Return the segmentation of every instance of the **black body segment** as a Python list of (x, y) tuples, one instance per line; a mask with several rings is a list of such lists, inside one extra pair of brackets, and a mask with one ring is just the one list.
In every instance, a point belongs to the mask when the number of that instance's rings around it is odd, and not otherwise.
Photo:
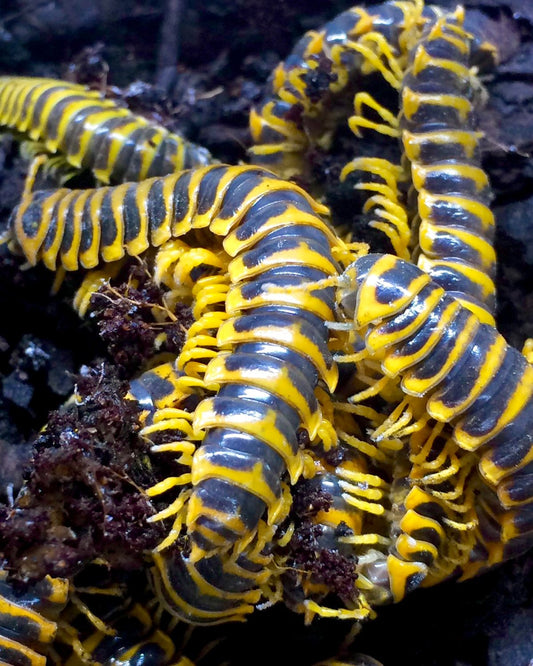
[(58, 616), (68, 601), (68, 581), (61, 579), (47, 577), (19, 593), (9, 580), (5, 571), (0, 571), (0, 662), (9, 666), (43, 666), (47, 663), (46, 654), (56, 636)]
[[(315, 438), (323, 420), (314, 389), (320, 381), (332, 391), (337, 382), (337, 370), (328, 347), (330, 333), (326, 323), (334, 317), (334, 286), (320, 286), (320, 280), (336, 279), (340, 269), (333, 252), (346, 252), (346, 247), (320, 215), (329, 212), (301, 189), (258, 167), (211, 166), (162, 178), (80, 192), (65, 190), (32, 194), (12, 215), (12, 233), (31, 264), (41, 260), (53, 270), (59, 262), (68, 270), (120, 259), (124, 254), (139, 255), (150, 247), (158, 247), (161, 262), (176, 238), (188, 235), (192, 242), (198, 242), (195, 233), (209, 234), (227, 269), (229, 288), (226, 301), (217, 294), (215, 315), (219, 324), (206, 330), (215, 347), (211, 362), (193, 379), (208, 391), (215, 386), (214, 395), (201, 401), (193, 415), (180, 412), (179, 423), (186, 440), (175, 445), (187, 462), (197, 439), (205, 438), (190, 460), (191, 493), (186, 502), (186, 526), (191, 545), (190, 568), (208, 556), (218, 556), (244, 541), (265, 538), (255, 534), (264, 520), (271, 534), (288, 509), (281, 479), (287, 472), (292, 483), (299, 478), (305, 462), (297, 442), (300, 428)], [(179, 403), (179, 388), (192, 377), (187, 376), (187, 363), (179, 357), (175, 367), (162, 367), (131, 383), (131, 396), (144, 407), (146, 428), (163, 429), (169, 406)], [(78, 235), (80, 254), (75, 256), (71, 240)], [(158, 484), (167, 489), (173, 482)], [(55, 240), (46, 247), (47, 236)]]

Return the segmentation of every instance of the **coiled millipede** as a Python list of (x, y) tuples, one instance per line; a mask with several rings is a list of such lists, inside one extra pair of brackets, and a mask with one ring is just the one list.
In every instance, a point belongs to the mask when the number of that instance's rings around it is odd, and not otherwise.
[[(193, 313), (203, 331), (177, 366), (186, 373), (182, 385), (188, 395), (191, 387), (214, 388), (217, 394), (206, 398), (195, 409), (191, 425), (178, 405), (168, 413), (182, 415), (181, 422), (193, 443), (202, 440), (202, 445), (192, 454), (190, 472), (161, 482), (150, 493), (155, 496), (181, 485), (192, 484), (158, 518), (175, 517), (175, 526), (162, 546), (162, 550), (177, 539), (184, 518), (192, 547), (187, 566), (199, 570), (208, 556), (218, 557), (233, 548), (245, 559), (237, 563), (241, 569), (257, 569), (257, 559), (288, 509), (288, 493), (281, 478), (287, 470), (293, 484), (304, 471), (306, 459), (299, 447), (297, 430), (306, 429), (311, 439), (332, 429), (322, 415), (313, 389), (319, 380), (331, 391), (336, 384), (336, 371), (327, 345), (329, 334), (324, 322), (334, 317), (333, 287), (312, 291), (306, 285), (338, 275), (340, 268), (333, 255), (346, 258), (350, 251), (318, 214), (328, 212), (300, 189), (257, 167), (213, 166), (160, 179), (94, 190), (39, 192), (25, 198), (12, 217), (12, 243), (20, 247), (31, 265), (41, 260), (52, 270), (58, 261), (68, 270), (120, 260), (125, 253), (135, 256), (151, 247), (161, 247), (155, 266), (166, 266), (165, 251), (170, 251), (170, 263), (191, 255), (182, 245), (176, 255), (175, 238), (199, 246), (198, 235), (211, 231), (214, 244), (220, 235), (225, 256), (222, 283), (216, 275), (213, 289), (210, 259), (205, 286), (200, 279)], [(257, 572), (242, 572), (248, 586), (257, 579)], [(164, 429), (165, 410), (156, 418)], [(176, 453), (184, 453), (183, 443), (176, 443)], [(266, 523), (258, 525), (266, 510)]]
[[(342, 95), (350, 94), (352, 88), (358, 88), (361, 79), (373, 72), (379, 73), (386, 85), (398, 89), (408, 53), (416, 37), (423, 9), (423, 2), (388, 2), (368, 8), (354, 7), (340, 14), (319, 30), (307, 32), (296, 45), (287, 59), (276, 68), (269, 79), (264, 97), (250, 115), (250, 128), (254, 145), (251, 149), (252, 161), (269, 168), (286, 178), (307, 173), (306, 152), (313, 144), (325, 147), (329, 145), (338, 114), (331, 111)], [(348, 121), (353, 130), (360, 126), (376, 127), (375, 123), (362, 119), (362, 108), (369, 106), (379, 112), (383, 108), (366, 93), (358, 90), (354, 99), (355, 115)], [(433, 8), (428, 8), (425, 13), (434, 14)]]
[[(339, 292), (340, 302), (350, 320), (348, 326), (364, 338), (365, 349), (346, 360), (352, 361), (370, 356), (380, 361), (382, 370), (389, 381), (399, 380), (405, 398), (374, 433), (374, 440), (389, 436), (410, 436), (410, 461), (409, 482), (396, 502), (405, 508), (399, 524), (401, 531), (386, 559), (392, 597), (399, 601), (413, 582), (418, 585), (428, 574), (431, 583), (453, 574), (467, 579), (485, 568), (520, 554), (531, 546), (533, 537), (532, 467), (533, 368), (519, 351), (509, 346), (495, 328), (482, 322), (419, 268), (390, 255), (370, 255), (356, 260), (347, 272)], [(417, 478), (417, 464), (434, 461), (437, 452), (441, 460), (429, 465), (439, 478)], [(443, 448), (432, 449), (439, 436), (444, 440)], [(444, 542), (451, 527), (454, 534), (447, 548)], [(450, 562), (448, 568), (437, 561), (442, 557)], [(435, 562), (441, 571), (431, 570)]]
[[(357, 136), (370, 133), (402, 140), (403, 160), (401, 165), (382, 157), (358, 157), (348, 162), (341, 173), (341, 180), (355, 179), (355, 189), (369, 193), (363, 211), (372, 215), (369, 225), (386, 233), (397, 255), (409, 260), (414, 249), (419, 265), (476, 312), (485, 322), (494, 324), (495, 288), (494, 220), (488, 204), (492, 198), (487, 176), (481, 167), (479, 143), (482, 135), (477, 129), (475, 115), (485, 98), (474, 63), (495, 63), (498, 51), (475, 25), (472, 32), (464, 29), (465, 15), (460, 7), (453, 14), (431, 5), (414, 2), (386, 2), (369, 9), (353, 7), (326, 24), (321, 30), (308, 32), (272, 75), (266, 95), (249, 117), (253, 141), (252, 160), (286, 177), (307, 178), (305, 154), (312, 142), (327, 148), (339, 114), (331, 110), (339, 96), (355, 86), (354, 113), (347, 122)], [(398, 111), (387, 108), (364, 89), (364, 75), (378, 72), (384, 87), (399, 92)], [(312, 87), (320, 72), (329, 82), (317, 91)], [(418, 196), (414, 204), (406, 194), (410, 182)]]
[[(212, 166), (147, 181), (91, 190), (28, 193), (12, 218), (11, 246), (21, 248), (29, 263), (73, 271), (148, 253), (157, 279), (172, 291), (169, 302), (184, 297), (191, 301), (195, 320), (183, 351), (173, 363), (160, 365), (131, 382), (131, 395), (145, 410), (142, 435), (154, 441), (154, 450), (177, 455), (184, 473), (163, 479), (147, 493), (166, 504), (155, 519), (173, 519), (173, 526), (153, 557), (153, 581), (159, 600), (173, 614), (197, 625), (244, 619), (261, 601), (284, 601), (304, 614), (362, 619), (373, 615), (373, 606), (402, 599), (409, 590), (453, 577), (468, 578), (529, 548), (532, 540), (531, 436), (533, 383), (531, 365), (492, 328), (494, 258), (488, 184), (479, 162), (479, 137), (471, 118), (479, 93), (471, 58), (493, 48), (462, 28), (463, 15), (407, 1), (349, 10), (300, 42), (286, 64), (276, 70), (268, 93), (251, 120), (254, 159), (290, 175), (301, 172), (309, 141), (326, 146), (332, 127), (308, 131), (356, 75), (377, 74), (402, 96), (396, 116), (363, 91), (357, 93), (350, 127), (403, 138), (404, 165), (362, 157), (347, 164), (342, 177), (359, 170), (370, 179), (357, 186), (371, 193), (368, 205), (400, 256), (410, 257), (414, 243), (408, 228), (407, 166), (418, 198), (420, 264), (428, 274), (394, 256), (361, 256), (340, 276), (341, 271), (356, 255), (321, 218), (328, 210), (299, 188), (258, 167)], [(319, 548), (347, 554), (353, 566), (354, 588), (334, 609), (321, 604), (334, 589), (305, 571), (295, 587), (302, 597), (296, 603), (278, 571), (291, 565), (291, 486), (303, 478), (311, 491), (331, 496), (331, 507), (317, 511), (309, 522), (320, 529)], [(22, 119), (25, 93), (36, 103), (30, 123), (45, 107), (51, 113), (39, 121), (51, 135), (65, 129), (63, 146), (31, 129), (29, 137), (44, 139), (50, 152), (61, 147), (74, 166), (87, 166), (97, 148), (89, 132), (87, 154), (70, 150), (82, 125), (68, 134), (69, 121), (53, 103), (56, 88), (35, 82), (19, 94), (4, 92), (4, 124), (26, 132)], [(163, 157), (141, 157), (142, 140), (110, 141), (94, 163), (95, 175), (104, 182), (151, 174)], [(344, 402), (331, 352), (353, 373), (349, 380), (370, 385)], [(320, 73), (326, 51), (330, 77), (314, 98), (308, 95), (311, 73)], [(74, 98), (58, 94), (74, 121)], [(140, 168), (125, 166), (130, 149), (137, 155)], [(384, 414), (363, 403), (376, 395)], [(330, 448), (343, 454), (335, 464), (328, 462)], [(355, 426), (342, 419), (341, 412), (359, 417)], [(144, 642), (131, 648), (143, 656)], [(377, 122), (362, 114), (369, 107)]]
[(45, 666), (47, 653), (55, 639), (58, 630), (57, 619), (67, 603), (69, 586), (68, 581), (48, 576), (34, 585), (19, 593), (8, 580), (6, 571), (0, 570), (0, 663), (10, 665)]

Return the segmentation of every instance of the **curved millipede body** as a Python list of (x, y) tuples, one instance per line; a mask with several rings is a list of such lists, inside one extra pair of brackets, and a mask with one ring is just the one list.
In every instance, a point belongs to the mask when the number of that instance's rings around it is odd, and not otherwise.
[(154, 590), (162, 606), (171, 614), (194, 625), (210, 625), (234, 621), (243, 621), (248, 614), (252, 613), (263, 594), (261, 588), (268, 580), (271, 574), (269, 567), (271, 560), (270, 555), (250, 552), (249, 548), (247, 553), (242, 553), (234, 561), (224, 556), (215, 555), (193, 562), (181, 552), (166, 551), (154, 554), (154, 565), (152, 572)]
[[(305, 614), (307, 622), (315, 615), (348, 619), (360, 619), (372, 617), (373, 613), (368, 603), (370, 583), (362, 580), (358, 556), (377, 545), (388, 545), (389, 539), (382, 535), (385, 530), (385, 522), (382, 517), (386, 511), (388, 483), (378, 475), (369, 473), (364, 458), (342, 441), (342, 434), (338, 433), (341, 439), (335, 453), (340, 460), (334, 466), (325, 462), (314, 452), (315, 475), (299, 484), (295, 527), (284, 564), (291, 574), (285, 584), (285, 602), (294, 610)], [(324, 600), (332, 602), (335, 595), (341, 602), (340, 607), (324, 606)]]
[[(242, 620), (254, 610), (262, 595), (262, 589), (270, 577), (269, 566), (271, 562), (267, 535), (258, 546), (249, 547), (235, 559), (217, 555), (200, 559), (194, 563), (179, 550), (169, 549), (153, 555), (154, 563), (151, 571), (153, 587), (159, 601), (168, 612), (192, 624), (203, 625)], [(179, 381), (186, 377), (173, 363), (165, 363), (145, 372), (130, 382), (130, 397), (138, 402), (142, 409), (143, 437), (152, 438), (156, 435), (165, 437), (167, 443), (156, 446), (152, 450), (180, 452), (179, 462), (190, 466), (195, 445), (183, 440), (193, 416), (185, 413), (177, 414), (175, 409), (187, 398)], [(172, 419), (159, 420), (165, 409), (174, 409)]]
[[(389, 255), (368, 255), (355, 261), (346, 274), (346, 284), (340, 291), (341, 303), (356, 330), (364, 336), (367, 353), (380, 360), (384, 374), (401, 379), (401, 388), (407, 397), (403, 405), (390, 416), (389, 426), (398, 420), (406, 404), (421, 424), (412, 430), (419, 430), (430, 418), (451, 428), (449, 443), (444, 450), (464, 457), (475, 453), (475, 464), (466, 481), (466, 507), (475, 506), (475, 545), (463, 553), (464, 561), (456, 563), (464, 578), (473, 575), (481, 568), (518, 555), (531, 546), (533, 539), (533, 433), (533, 368), (519, 351), (509, 346), (495, 328), (484, 323), (417, 267)], [(450, 470), (460, 478), (459, 465), (450, 461)], [(424, 505), (424, 497), (413, 498), (413, 507)], [(416, 416), (417, 405), (424, 413)]]
[(338, 274), (339, 268), (332, 254), (334, 247), (343, 252), (344, 245), (318, 214), (328, 212), (300, 189), (259, 168), (214, 166), (143, 182), (80, 192), (64, 190), (35, 194), (25, 199), (12, 218), (13, 235), (31, 264), (41, 259), (54, 269), (58, 258), (66, 269), (76, 268), (79, 262), (85, 267), (121, 258), (125, 252), (133, 255), (177, 237), (203, 230), (223, 238), (221, 245), (231, 259), (227, 269), (230, 281), (225, 303), (226, 319), (215, 334), (219, 349), (207, 367), (203, 384), (216, 390), (217, 394), (202, 401), (194, 412), (193, 429), (197, 436), (206, 435), (192, 459), (191, 476), (193, 489), (187, 504), (187, 531), (192, 543), (191, 560), (226, 550), (246, 537), (251, 539), (264, 512), (271, 526), (282, 516), (284, 507), (281, 479), (287, 470), (293, 483), (301, 474), (304, 462), (296, 434), (303, 427), (313, 439), (323, 421), (314, 391), (319, 380), (332, 390), (338, 376), (327, 345), (329, 335), (325, 322), (335, 316), (333, 287), (312, 289), (309, 285)]
[(410, 163), (413, 184), (418, 196), (419, 236), (420, 255), (417, 264), (429, 273), (433, 279), (478, 315), (486, 323), (494, 323), (495, 297), (494, 283), (496, 259), (493, 246), (494, 218), (489, 206), (491, 191), (486, 173), (482, 169), (479, 143), (482, 135), (477, 131), (475, 115), (481, 96), (481, 86), (470, 66), (472, 36), (464, 30), (462, 13), (459, 9), (454, 15), (443, 16), (430, 25), (412, 53), (410, 63), (402, 82), (400, 123), (405, 156)]
[(57, 630), (57, 618), (68, 601), (68, 581), (61, 579), (47, 577), (19, 594), (7, 579), (7, 572), (0, 570), (0, 663), (10, 666), (45, 666), (47, 660), (45, 655), (55, 638)]
[[(305, 153), (313, 144), (325, 148), (330, 143), (332, 134), (343, 113), (343, 95), (354, 93), (355, 114), (349, 119), (350, 128), (358, 135), (361, 128), (373, 129), (393, 137), (399, 137), (397, 121), (391, 112), (386, 109), (364, 89), (366, 75), (378, 72), (385, 86), (399, 90), (408, 64), (408, 56), (422, 36), (424, 26), (432, 24), (447, 15), (445, 9), (432, 5), (425, 5), (422, 0), (393, 0), (368, 7), (355, 6), (341, 13), (319, 29), (310, 31), (299, 40), (286, 60), (278, 65), (269, 79), (263, 98), (250, 115), (250, 128), (254, 145), (250, 150), (253, 162), (269, 168), (288, 178), (306, 173)], [(469, 25), (473, 33), (463, 33), (462, 39), (470, 42), (472, 61), (487, 66), (496, 60), (496, 47), (486, 41), (477, 26)], [(362, 109), (372, 110), (368, 118), (362, 115)]]
[[(397, 87), (401, 66), (421, 17), (423, 3), (408, 0), (404, 2), (388, 2), (368, 8), (354, 7), (341, 13), (317, 31), (310, 31), (301, 38), (285, 61), (276, 67), (269, 80), (264, 98), (250, 114), (250, 127), (254, 145), (251, 149), (252, 161), (272, 169), (287, 178), (306, 172), (305, 154), (312, 142), (323, 147), (329, 143), (339, 114), (333, 111), (336, 101), (346, 91), (354, 87), (355, 78), (378, 70), (389, 83)], [(433, 16), (433, 8), (427, 8), (426, 14)]]
[[(328, 617), (360, 619), (373, 616), (373, 607), (402, 599), (406, 593), (420, 586), (429, 586), (448, 578), (466, 561), (475, 544), (473, 529), (475, 521), (472, 493), (465, 482), (475, 463), (473, 454), (466, 454), (463, 459), (453, 453), (457, 446), (450, 438), (441, 437), (439, 429), (422, 428), (407, 441), (396, 438), (374, 441), (372, 421), (382, 422), (386, 417), (361, 407), (361, 417), (366, 411), (371, 420), (367, 426), (352, 424), (338, 412), (333, 420), (340, 441), (334, 452), (334, 465), (319, 458), (315, 460), (316, 476), (299, 484), (295, 527), (286, 559), (281, 561), (292, 573), (284, 584), (284, 598), (287, 604), (310, 620), (315, 614)], [(365, 430), (372, 434), (369, 440), (364, 434)], [(329, 600), (329, 607), (323, 605), (324, 599)]]
[(191, 660), (182, 655), (172, 636), (154, 626), (153, 608), (152, 612), (139, 603), (132, 603), (129, 608), (107, 623), (107, 628), (105, 632), (100, 629), (92, 633), (80, 642), (81, 654), (73, 653), (65, 662), (65, 666), (85, 666), (89, 663), (99, 666), (109, 666), (120, 664), (127, 666), (165, 666), (169, 664), (176, 666), (195, 666)]
[(0, 126), (17, 131), (23, 136), (42, 143), (48, 152), (62, 154), (71, 166), (91, 170), (97, 179), (105, 183), (140, 181), (153, 176), (161, 176), (196, 166), (204, 166), (211, 160), (207, 150), (187, 141), (182, 137), (119, 106), (112, 100), (103, 98), (100, 93), (79, 85), (60, 80), (18, 77), (0, 77)]
[[(372, 131), (384, 150), (383, 137), (402, 138), (403, 166), (383, 157), (359, 155), (345, 166), (341, 173), (341, 182), (355, 171), (354, 189), (369, 192), (362, 213), (373, 214), (368, 225), (387, 234), (397, 256), (410, 260), (412, 246), (418, 245), (410, 226), (413, 216), (405, 196), (410, 170), (418, 196), (420, 265), (431, 272), (434, 278), (463, 299), (486, 323), (493, 323), (495, 254), (492, 245), (494, 221), (487, 204), (491, 197), (487, 177), (480, 165), (479, 142), (475, 114), (484, 98), (474, 65), (488, 69), (498, 60), (497, 48), (484, 38), (482, 26), (460, 8), (454, 13), (416, 1), (385, 3), (367, 8), (355, 7), (343, 12), (317, 31), (310, 31), (297, 44), (287, 59), (272, 74), (263, 100), (250, 114), (252, 160), (286, 177), (309, 178), (306, 151), (314, 144), (326, 149), (343, 111), (343, 96), (355, 90), (354, 113), (347, 122), (357, 137)], [(369, 73), (378, 73), (382, 83), (378, 92), (388, 89), (399, 98), (389, 110), (380, 100), (381, 96), (364, 90)], [(390, 141), (383, 154), (393, 154), (397, 148)]]

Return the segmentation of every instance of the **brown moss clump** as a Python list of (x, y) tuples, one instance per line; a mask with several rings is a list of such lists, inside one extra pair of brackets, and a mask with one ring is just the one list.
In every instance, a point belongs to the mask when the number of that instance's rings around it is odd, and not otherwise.
[(144, 264), (134, 264), (129, 266), (127, 278), (117, 286), (104, 285), (91, 298), (91, 317), (95, 320), (100, 336), (121, 377), (129, 377), (145, 363), (159, 353), (166, 352), (177, 355), (182, 348), (186, 332), (193, 321), (189, 306), (181, 305), (176, 306), (172, 315), (164, 305), (164, 291), (154, 283)]
[[(314, 583), (323, 583), (330, 593), (346, 601), (353, 600), (356, 595), (355, 581), (357, 577), (355, 570), (356, 559), (348, 557), (335, 548), (324, 546), (323, 538), (325, 527), (314, 522), (313, 518), (321, 511), (328, 511), (331, 506), (333, 498), (329, 493), (315, 487), (306, 480), (296, 485), (294, 493), (291, 514), (295, 529), (289, 545), (290, 558), (294, 571), (308, 573)], [(351, 530), (342, 522), (334, 533), (336, 537), (351, 534)], [(291, 584), (298, 587), (299, 583), (295, 579)]]
[(154, 482), (147, 444), (138, 437), (138, 404), (125, 398), (129, 383), (119, 380), (115, 371), (103, 365), (97, 369), (84, 368), (77, 382), (79, 399), (52, 413), (49, 422), (36, 441), (34, 455), (23, 489), (12, 508), (5, 508), (0, 511), (0, 549), (10, 568), (20, 578), (30, 580), (41, 578), (45, 574), (68, 577), (98, 556), (118, 570), (131, 570), (142, 566), (144, 552), (154, 547), (162, 537), (161, 527), (145, 522), (155, 511), (142, 489)]
[[(290, 542), (291, 554), (294, 561), (294, 566), (297, 570), (304, 571), (312, 575), (312, 580), (317, 583), (323, 583), (331, 594), (337, 596), (345, 601), (355, 599), (357, 592), (355, 586), (356, 575), (355, 570), (355, 560), (340, 553), (333, 549), (321, 547), (318, 542), (322, 534), (322, 526), (308, 524), (299, 526)], [(338, 530), (341, 530), (338, 536), (342, 536), (342, 524)], [(346, 527), (346, 535), (351, 534)]]

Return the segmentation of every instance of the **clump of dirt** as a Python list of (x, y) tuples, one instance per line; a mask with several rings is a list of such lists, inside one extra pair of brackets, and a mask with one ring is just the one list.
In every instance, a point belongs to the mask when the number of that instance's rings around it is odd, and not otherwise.
[(142, 565), (145, 552), (155, 546), (163, 535), (159, 524), (148, 524), (145, 519), (155, 511), (142, 489), (153, 481), (148, 446), (138, 435), (138, 408), (137, 402), (125, 399), (128, 383), (120, 380), (113, 366), (103, 364), (98, 368), (84, 368), (77, 380), (76, 399), (52, 414), (36, 442), (33, 458), (26, 474), (25, 484), (13, 507), (0, 509), (0, 550), (10, 569), (21, 579), (37, 580), (46, 574), (69, 577), (97, 556), (107, 562), (111, 567), (123, 570), (138, 568)]
[[(292, 575), (296, 572), (305, 572), (309, 574), (314, 584), (325, 584), (330, 592), (346, 601), (353, 600), (356, 593), (355, 581), (357, 577), (355, 570), (356, 560), (352, 557), (348, 557), (337, 550), (325, 545), (321, 540), (325, 529), (323, 525), (316, 523), (313, 519), (319, 512), (323, 511), (327, 512), (331, 507), (333, 499), (329, 493), (306, 481), (302, 481), (295, 486), (293, 493), (293, 504), (291, 508), (291, 517), (295, 529), (289, 545)], [(347, 536), (351, 531), (341, 523), (338, 528), (338, 536), (345, 532)], [(299, 585), (293, 580), (292, 585)]]
[(126, 279), (116, 286), (105, 284), (91, 297), (91, 317), (96, 323), (99, 335), (120, 375), (124, 377), (131, 377), (134, 372), (140, 369), (145, 362), (162, 353), (177, 355), (182, 348), (186, 332), (193, 321), (189, 306), (178, 304), (171, 314), (164, 304), (164, 290), (154, 283), (144, 265), (131, 265)]

